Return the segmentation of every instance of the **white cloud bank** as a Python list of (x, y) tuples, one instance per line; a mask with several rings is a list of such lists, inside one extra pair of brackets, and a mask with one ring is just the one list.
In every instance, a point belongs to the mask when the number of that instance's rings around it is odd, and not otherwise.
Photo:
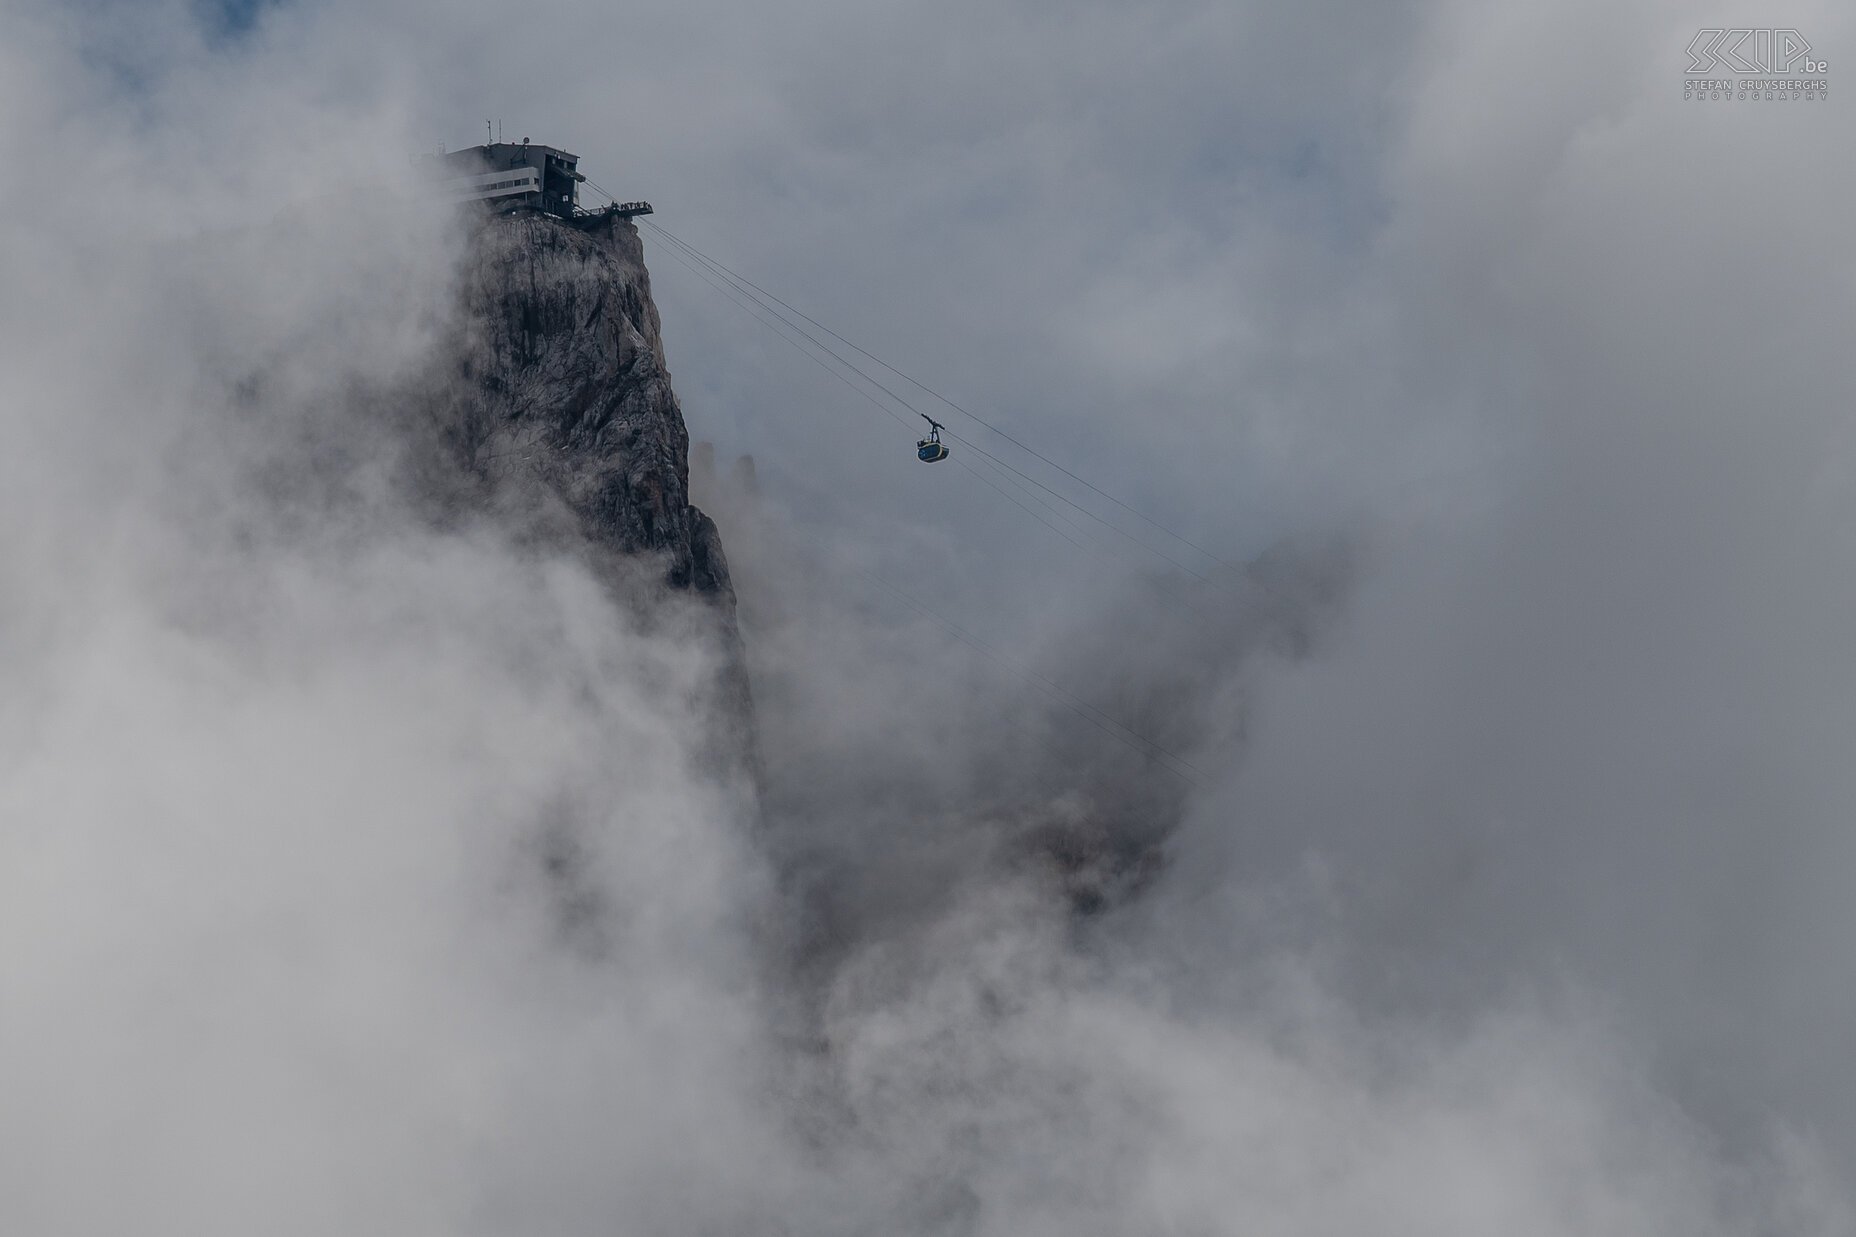
[[(0, 1123), (0, 1228), (9, 1233), (1010, 1233), (1839, 1234), (1849, 1231), (1848, 920), (1835, 875), (1847, 870), (1847, 528), (1842, 171), (1838, 112), (1679, 109), (1683, 15), (1651, 7), (1600, 22), (1629, 51), (1592, 54), (1576, 17), (1441, 6), (1374, 29), (1341, 14), (1286, 31), (1245, 10), (1175, 4), (1146, 22), (1018, 7), (962, 34), (967, 13), (717, 10), (711, 18), (545, 6), (532, 24), (470, 11), (310, 5), (274, 11), (247, 41), (203, 42), (185, 6), (10, 7), (0, 63), (5, 165), (55, 177), (9, 179), (0, 227)], [(935, 830), (981, 845), (1000, 794), (979, 776), (952, 800), (899, 777), (890, 802), (817, 771), (898, 760), (870, 736), (939, 736), (963, 770), (1041, 720), (968, 675), (913, 702), (877, 669), (922, 639), (829, 593), (772, 600), (840, 616), (829, 637), (768, 629), (769, 671), (818, 687), (769, 696), (766, 723), (833, 737), (770, 776), (811, 814), (767, 840), (693, 767), (699, 722), (682, 705), (707, 653), (636, 632), (576, 563), (517, 550), (489, 527), (434, 531), (390, 489), (392, 434), (358, 415), (352, 393), (415, 373), (445, 297), (451, 237), (382, 198), (338, 192), (394, 165), (475, 81), (532, 81), (540, 64), (571, 77), (545, 121), (580, 123), (604, 99), (655, 168), (738, 246), (755, 234), (770, 172), (832, 190), (772, 261), (815, 269), (848, 248), (923, 293), (876, 316), (879, 334), (936, 319), (983, 389), (1050, 393), (1024, 414), (1106, 470), (1167, 469), (1130, 483), (1232, 530), (1217, 488), (1266, 460), (1274, 530), (1324, 526), (1395, 493), (1342, 622), (1310, 659), (1241, 658), (1211, 697), (1245, 705), (1242, 761), (1190, 804), (1166, 873), (1137, 906), (1079, 926), (1030, 867), (939, 861)], [(1124, 581), (1058, 562), (1021, 575), (1008, 533), (962, 563), (948, 597), (990, 597), (1140, 650), (1147, 619), (1080, 619)], [(835, 879), (902, 888), (927, 873), (888, 919), (873, 895), (820, 973), (783, 969), (795, 887)], [(891, 151), (933, 148), (1000, 199), (959, 201), (917, 245)], [(905, 107), (866, 134), (854, 99), (898, 75), (901, 96), (966, 71), (999, 94), (979, 115)], [(809, 401), (683, 364), (718, 416), (816, 425)], [(1279, 59), (1246, 40), (1267, 33), (1324, 53), (1334, 89), (1304, 107)], [(870, 543), (834, 533), (833, 554), (874, 554), (911, 493), (876, 475), (843, 486), (871, 503)], [(1159, 204), (1139, 264), (1077, 262), (1143, 201)], [(816, 873), (782, 867), (808, 826), (839, 841)], [(1479, 483), (1430, 487), (1413, 515), (1410, 478), (1471, 459)], [(1100, 214), (1051, 227), (1049, 205), (1082, 186)], [(1269, 89), (1246, 94), (1216, 51), (1242, 47)], [(685, 308), (695, 358), (723, 352), (717, 324)], [(1832, 44), (1847, 24), (1816, 8), (1796, 18)], [(974, 545), (978, 513), (950, 512), (945, 535)], [(605, 47), (651, 88), (601, 77)], [(81, 193), (56, 189), (54, 154), (85, 174)]]

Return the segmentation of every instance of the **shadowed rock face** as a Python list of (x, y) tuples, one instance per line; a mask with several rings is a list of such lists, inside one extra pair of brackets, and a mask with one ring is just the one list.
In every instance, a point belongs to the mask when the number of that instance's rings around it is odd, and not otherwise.
[(459, 288), (468, 338), (460, 352), (461, 376), (470, 388), (450, 430), (468, 468), (508, 490), (516, 478), (539, 480), (577, 516), (578, 529), (612, 552), (659, 557), (666, 585), (716, 595), (732, 611), (732, 591), (715, 526), (688, 502), (688, 435), (664, 360), (660, 325), (636, 227), (617, 218), (584, 230), (547, 215), (526, 213), (487, 219), (476, 234)]
[(588, 547), (600, 573), (647, 624), (708, 628), (721, 647), (723, 667), (710, 705), (718, 720), (714, 759), (719, 766), (754, 769), (750, 697), (728, 564), (715, 522), (688, 502), (688, 433), (664, 359), (660, 325), (636, 227), (622, 218), (578, 224), (528, 212), (485, 218), (477, 225), (460, 272), (458, 336), (447, 353), (452, 375), (435, 383), (429, 411), (447, 465), (425, 479), (424, 489), (455, 510), (491, 508), (522, 535), (548, 544)]

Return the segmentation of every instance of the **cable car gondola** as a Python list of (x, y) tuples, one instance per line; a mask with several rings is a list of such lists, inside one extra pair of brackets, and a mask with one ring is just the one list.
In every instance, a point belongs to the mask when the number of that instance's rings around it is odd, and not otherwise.
[(947, 447), (940, 442), (940, 432), (943, 427), (925, 414), (920, 414), (931, 426), (930, 436), (917, 442), (917, 456), (920, 461), (926, 463), (938, 462), (947, 458), (949, 454)]

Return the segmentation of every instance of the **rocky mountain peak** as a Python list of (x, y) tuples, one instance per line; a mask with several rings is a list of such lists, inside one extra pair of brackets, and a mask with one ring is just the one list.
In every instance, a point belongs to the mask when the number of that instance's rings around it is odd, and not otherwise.
[(636, 226), (623, 217), (571, 220), (525, 210), (475, 221), (460, 276), (456, 343), (447, 353), (453, 375), (435, 386), (430, 415), (445, 447), (448, 499), (477, 510), (488, 504), (527, 537), (589, 549), (601, 575), (648, 625), (662, 621), (666, 606), (712, 627), (725, 661), (711, 704), (718, 717), (718, 759), (754, 764), (748, 685), (728, 564), (715, 523), (689, 500), (689, 437), (664, 356), (661, 327)]

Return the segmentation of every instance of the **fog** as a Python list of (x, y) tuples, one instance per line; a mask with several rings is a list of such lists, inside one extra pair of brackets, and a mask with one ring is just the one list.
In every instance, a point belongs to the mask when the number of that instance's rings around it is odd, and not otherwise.
[[(1856, 1229), (1856, 1079), (1841, 1058), (1855, 1028), (1850, 660), (1849, 284), (1841, 275), (1850, 129), (1837, 102), (1683, 101), (1693, 17), (1681, 6), (954, 5), (600, 6), (86, 4), (3, 0), (0, 355), (0, 1228), (9, 1233), (1429, 1233), (1838, 1234)], [(960, 443), (954, 468), (917, 465), (912, 435), (704, 285), (649, 228), (644, 238), (685, 417), (719, 462), (693, 479), (733, 563), (765, 762), (758, 799), (712, 777), (698, 704), (722, 651), (638, 616), (567, 547), (538, 548), (490, 514), (436, 522), (405, 487), (421, 441), (405, 411), (445, 329), (463, 231), (404, 192), (409, 155), (480, 140), (483, 118), (569, 150), (612, 193), (653, 200), (656, 221), (1152, 518), (1146, 524), (922, 394), (909, 399), (1122, 530), (1063, 507), (1065, 540), (981, 480), (1046, 507)], [(1761, 13), (1840, 65), (1843, 11), (1810, 3)]]

